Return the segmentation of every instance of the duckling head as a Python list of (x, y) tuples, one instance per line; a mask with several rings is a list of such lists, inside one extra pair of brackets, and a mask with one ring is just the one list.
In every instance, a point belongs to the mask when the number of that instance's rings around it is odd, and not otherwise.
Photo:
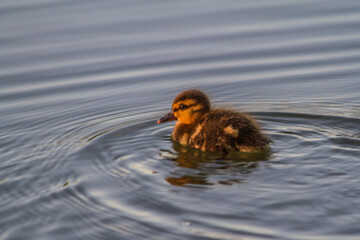
[(177, 120), (181, 123), (186, 124), (192, 124), (196, 122), (205, 114), (210, 111), (210, 103), (209, 99), (206, 94), (199, 90), (191, 89), (192, 90), (187, 90), (183, 92), (176, 96), (172, 104), (172, 111), (168, 113), (158, 120), (157, 123), (162, 123), (168, 121)]

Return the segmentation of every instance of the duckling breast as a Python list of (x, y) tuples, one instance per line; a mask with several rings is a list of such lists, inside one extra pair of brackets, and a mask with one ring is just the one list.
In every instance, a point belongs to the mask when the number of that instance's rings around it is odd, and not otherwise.
[(180, 122), (177, 122), (172, 133), (172, 138), (175, 142), (176, 141), (185, 146), (187, 146), (189, 142), (191, 132), (193, 132), (193, 126), (188, 124), (184, 124)]

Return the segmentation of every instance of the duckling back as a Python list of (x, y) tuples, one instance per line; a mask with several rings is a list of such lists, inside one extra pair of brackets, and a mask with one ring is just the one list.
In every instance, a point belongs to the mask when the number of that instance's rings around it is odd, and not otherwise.
[(267, 149), (270, 141), (268, 138), (261, 133), (259, 128), (253, 119), (249, 116), (243, 113), (228, 110), (216, 109), (218, 110), (213, 110), (204, 115), (194, 127), (190, 130), (187, 145), (190, 147), (199, 149), (203, 151), (218, 151), (222, 152), (239, 151), (245, 151), (262, 150)]

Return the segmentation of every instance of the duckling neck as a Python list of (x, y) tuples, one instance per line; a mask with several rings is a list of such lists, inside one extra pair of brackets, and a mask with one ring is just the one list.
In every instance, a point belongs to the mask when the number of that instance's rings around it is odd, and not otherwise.
[(197, 123), (188, 124), (180, 123), (182, 122), (177, 122), (172, 133), (172, 137), (174, 141), (176, 141), (183, 145), (188, 145), (188, 143), (190, 136), (194, 129)]

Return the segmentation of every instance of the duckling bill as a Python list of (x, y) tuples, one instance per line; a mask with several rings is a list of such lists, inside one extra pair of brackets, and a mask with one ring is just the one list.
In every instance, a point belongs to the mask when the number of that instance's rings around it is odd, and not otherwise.
[(166, 114), (156, 122), (159, 123), (170, 121), (177, 120), (172, 135), (173, 140), (178, 142), (183, 145), (198, 149), (203, 151), (220, 152), (231, 152), (235, 151), (246, 152), (250, 152), (256, 150), (265, 150), (269, 149), (270, 139), (261, 133), (260, 129), (254, 120), (247, 114), (235, 111), (224, 109), (212, 109), (210, 103), (209, 99), (206, 94), (199, 90), (192, 89), (183, 92), (176, 96), (172, 104), (172, 111)]

